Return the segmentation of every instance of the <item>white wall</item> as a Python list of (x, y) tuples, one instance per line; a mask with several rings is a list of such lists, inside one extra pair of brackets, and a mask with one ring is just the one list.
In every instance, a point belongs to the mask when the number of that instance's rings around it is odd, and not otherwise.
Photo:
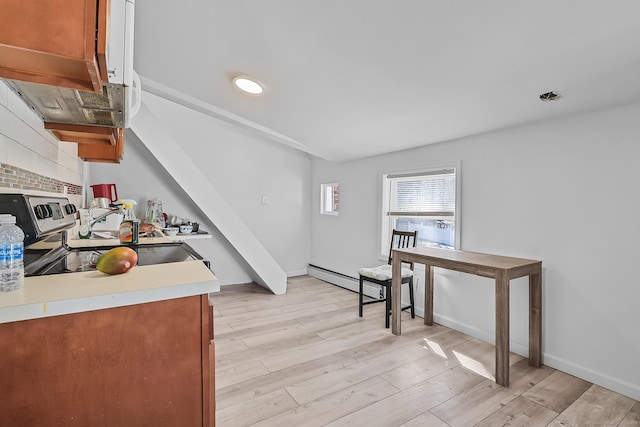
[[(347, 163), (336, 164), (314, 159), (312, 169), (311, 264), (356, 277), (358, 267), (379, 264), (380, 175), (385, 172), (462, 162), (461, 249), (543, 260), (543, 341), (544, 363), (640, 400), (640, 341), (638, 337), (640, 290), (635, 266), (640, 258), (640, 199), (638, 192), (640, 173), (640, 103), (597, 113), (510, 129)], [(491, 280), (454, 272), (436, 275), (435, 306), (436, 321), (464, 331), (485, 340), (493, 340), (494, 326), (493, 284)], [(528, 346), (528, 296), (526, 279), (516, 279), (511, 286), (511, 330), (512, 350), (527, 356)], [(336, 217), (319, 215), (319, 189), (322, 182), (338, 182), (340, 186), (340, 214)], [(418, 301), (422, 301), (423, 281), (420, 277)]]
[[(305, 274), (309, 256), (309, 230), (310, 216), (309, 205), (310, 157), (304, 153), (261, 138), (223, 122), (169, 101), (154, 103), (152, 112), (176, 141), (180, 141), (181, 148), (208, 177), (211, 183), (276, 261), (288, 275)], [(213, 240), (188, 242), (200, 253), (212, 262), (212, 268), (223, 285), (254, 281), (253, 272), (213, 225), (205, 222), (202, 214), (131, 132), (126, 132), (124, 161), (119, 165), (92, 164), (89, 173), (91, 184), (116, 183), (120, 197), (133, 197), (143, 206), (149, 198), (156, 197), (160, 199), (166, 212), (200, 222), (202, 228), (213, 233)], [(144, 215), (144, 207), (139, 205), (138, 213)], [(267, 204), (261, 203), (264, 195), (268, 200)]]
[[(46, 177), (81, 186), (83, 182), (83, 162), (77, 156), (77, 147), (75, 143), (60, 142), (44, 129), (43, 121), (34, 113), (27, 106), (4, 82), (0, 80), (0, 162), (4, 163), (42, 175)], [(76, 204), (81, 198), (69, 197)], [(0, 191), (11, 191), (4, 189), (0, 188)], [(32, 190), (30, 193), (39, 193)]]

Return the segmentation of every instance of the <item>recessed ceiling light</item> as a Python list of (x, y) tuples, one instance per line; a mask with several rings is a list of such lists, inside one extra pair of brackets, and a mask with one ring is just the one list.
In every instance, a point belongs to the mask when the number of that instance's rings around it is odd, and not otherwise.
[(236, 87), (244, 92), (255, 95), (263, 94), (264, 89), (262, 84), (255, 80), (244, 76), (238, 76), (233, 79), (233, 82)]

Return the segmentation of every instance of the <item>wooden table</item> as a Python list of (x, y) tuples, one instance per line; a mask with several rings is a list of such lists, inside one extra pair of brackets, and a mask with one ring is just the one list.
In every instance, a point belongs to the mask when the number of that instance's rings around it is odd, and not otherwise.
[(509, 386), (509, 284), (511, 279), (529, 275), (529, 366), (540, 367), (542, 362), (541, 344), (542, 340), (541, 310), (542, 300), (541, 272), (542, 266), (541, 261), (461, 251), (419, 247), (393, 250), (392, 273), (392, 334), (401, 335), (401, 298), (400, 273), (401, 262), (425, 264), (425, 292), (424, 321), (425, 325), (433, 325), (433, 267), (443, 268), (495, 279), (495, 311), (496, 383), (505, 386)]

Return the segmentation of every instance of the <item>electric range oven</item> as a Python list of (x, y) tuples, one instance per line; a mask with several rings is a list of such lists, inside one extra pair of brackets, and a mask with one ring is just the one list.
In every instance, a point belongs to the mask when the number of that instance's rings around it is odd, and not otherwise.
[[(25, 276), (34, 276), (69, 273), (95, 270), (98, 258), (104, 253), (116, 246), (100, 246), (73, 248), (68, 245), (66, 239), (66, 231), (76, 224), (77, 208), (64, 197), (45, 197), (20, 194), (0, 194), (0, 213), (8, 213), (16, 216), (16, 223), (25, 233), (25, 247), (24, 254)], [(210, 268), (209, 262), (202, 259), (200, 255), (184, 242), (128, 245), (138, 253), (138, 265), (149, 265), (197, 260), (201, 260)], [(43, 241), (51, 244), (37, 244)]]

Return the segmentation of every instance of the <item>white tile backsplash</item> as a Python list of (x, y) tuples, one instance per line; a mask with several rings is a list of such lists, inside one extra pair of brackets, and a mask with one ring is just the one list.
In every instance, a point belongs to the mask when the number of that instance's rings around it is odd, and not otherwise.
[(42, 120), (0, 79), (0, 162), (8, 164), (53, 179), (82, 186), (83, 182), (84, 165), (82, 161), (77, 158), (77, 146), (73, 144), (60, 142), (45, 129)]
[(39, 153), (40, 148), (40, 141), (42, 138), (35, 130), (26, 123), (21, 120), (18, 126), (19, 136), (17, 140), (19, 143), (37, 153)]
[(45, 158), (54, 162), (58, 161), (58, 152), (57, 147), (54, 147), (51, 142), (47, 141), (47, 140), (40, 137), (38, 143), (38, 153)]
[[(7, 163), (7, 158), (9, 149), (11, 145), (11, 141), (5, 136), (1, 133), (0, 134), (0, 163)], [(2, 123), (1, 120), (0, 123)]]
[(77, 143), (62, 142), (58, 144), (58, 148), (60, 153), (72, 158), (77, 159)]
[(8, 140), (9, 136), (7, 134), (12, 123), (14, 119), (12, 114), (5, 105), (0, 105), (0, 135), (4, 136)]
[(77, 174), (71, 170), (67, 167), (61, 165), (57, 165), (57, 170), (56, 174), (57, 174), (59, 178), (58, 179), (65, 182), (76, 182), (77, 178)]
[(3, 115), (1, 123), (2, 129), (0, 132), (9, 139), (17, 143), (20, 139), (20, 126), (22, 122), (15, 117), (10, 110), (4, 107), (0, 107), (3, 111)]
[(9, 89), (4, 82), (0, 81), (0, 105), (3, 106), (7, 107), (8, 99), (8, 93)]
[(38, 170), (34, 172), (47, 176), (52, 176), (45, 172), (51, 172), (51, 168), (44, 164), (51, 162), (42, 161), (45, 159), (39, 159), (36, 152), (29, 148), (19, 144), (13, 144), (8, 153), (7, 158), (7, 163), (16, 167), (32, 171), (35, 165), (39, 166)]
[(39, 119), (37, 115), (28, 107), (16, 93), (9, 89), (8, 92), (8, 108), (21, 120), (30, 120)]

